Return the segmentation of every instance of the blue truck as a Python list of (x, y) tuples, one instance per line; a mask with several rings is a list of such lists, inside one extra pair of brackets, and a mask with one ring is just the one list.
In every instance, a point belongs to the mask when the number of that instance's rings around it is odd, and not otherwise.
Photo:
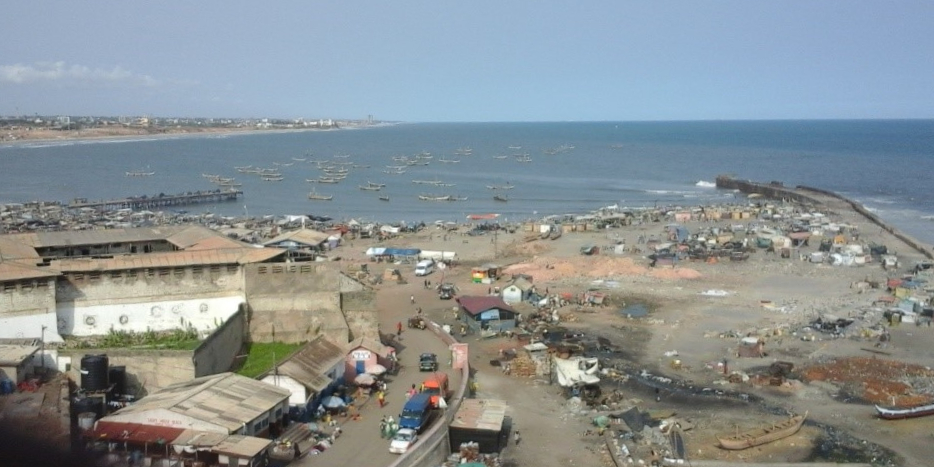
[(426, 426), (431, 414), (431, 395), (426, 393), (418, 393), (408, 400), (404, 406), (399, 418), (399, 426), (402, 428), (408, 428), (419, 431)]

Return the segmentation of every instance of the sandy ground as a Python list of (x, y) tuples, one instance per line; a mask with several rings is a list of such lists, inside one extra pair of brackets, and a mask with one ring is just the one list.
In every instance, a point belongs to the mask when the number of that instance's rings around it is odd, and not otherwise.
[[(505, 267), (506, 279), (513, 273), (531, 274), (539, 291), (548, 287), (551, 293), (577, 293), (596, 286), (610, 296), (612, 305), (579, 311), (573, 307), (561, 310), (565, 328), (609, 339), (616, 346), (624, 367), (675, 380), (675, 386), (663, 386), (659, 403), (646, 385), (619, 384), (623, 399), (608, 409), (620, 411), (635, 405), (644, 410), (669, 410), (694, 427), (685, 433), (690, 458), (755, 461), (807, 461), (818, 446), (842, 445), (860, 449), (862, 439), (894, 451), (899, 465), (925, 465), (934, 451), (930, 444), (934, 417), (895, 422), (880, 421), (867, 401), (871, 391), (861, 393), (871, 375), (857, 373), (847, 382), (832, 383), (804, 377), (828, 372), (824, 366), (845, 358), (875, 359), (881, 367), (892, 361), (928, 365), (934, 357), (934, 349), (927, 344), (934, 335), (934, 328), (905, 325), (891, 327), (892, 341), (878, 348), (876, 338), (836, 338), (803, 329), (813, 319), (827, 313), (842, 317), (854, 317), (862, 327), (881, 321), (881, 309), (864, 314), (885, 290), (869, 290), (862, 294), (850, 284), (862, 280), (884, 281), (896, 273), (883, 271), (877, 264), (849, 267), (819, 265), (757, 251), (746, 262), (683, 262), (672, 268), (650, 268), (644, 254), (582, 256), (578, 249), (585, 244), (606, 245), (619, 240), (634, 246), (639, 235), (662, 235), (664, 222), (597, 232), (567, 233), (558, 240), (523, 242), (523, 231), (491, 237), (444, 236), (433, 229), (384, 242), (380, 246), (409, 246), (429, 250), (456, 251), (461, 261), (457, 267), (428, 276), (434, 282), (456, 282), (462, 295), (485, 294), (489, 286), (469, 283), (470, 266), (492, 261)], [(507, 399), (514, 426), (523, 432), (523, 444), (506, 448), (505, 459), (524, 465), (609, 465), (602, 439), (585, 434), (596, 412), (576, 412), (567, 407), (558, 388), (537, 380), (507, 376), (487, 363), (503, 348), (515, 347), (516, 343), (497, 338), (471, 343), (472, 362), (480, 385), (479, 397)], [(807, 410), (809, 423), (796, 435), (760, 448), (731, 452), (716, 448), (716, 434), (748, 429)], [(861, 241), (884, 244), (900, 253), (902, 268), (922, 258), (910, 248), (839, 203), (828, 202), (825, 212), (833, 212), (836, 219), (860, 226)], [(767, 381), (727, 383), (718, 364), (726, 358), (729, 370), (755, 375), (774, 361), (793, 362), (796, 372), (781, 386), (769, 386)], [(767, 357), (748, 359), (734, 358), (740, 336), (763, 335)], [(451, 302), (419, 299), (426, 314), (440, 322), (452, 322)], [(345, 264), (366, 261), (362, 251), (376, 243), (357, 239), (342, 253)], [(379, 300), (394, 303), (411, 292), (409, 286), (379, 285)], [(617, 312), (624, 303), (646, 303), (652, 312), (646, 318), (630, 319)], [(748, 395), (739, 397), (693, 396), (683, 388)], [(410, 284), (423, 281), (413, 275), (414, 264), (396, 265)], [(713, 289), (727, 291), (727, 296), (711, 297), (701, 293)], [(371, 271), (381, 272), (387, 265), (370, 263)], [(913, 383), (934, 385), (926, 375)], [(816, 243), (800, 250), (800, 254), (817, 250)], [(686, 225), (693, 231), (708, 225)]]

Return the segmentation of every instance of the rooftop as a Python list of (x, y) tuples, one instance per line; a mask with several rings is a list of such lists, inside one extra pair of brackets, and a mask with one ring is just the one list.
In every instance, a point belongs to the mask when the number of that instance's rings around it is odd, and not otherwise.
[(326, 233), (311, 229), (302, 228), (281, 234), (272, 239), (262, 243), (267, 246), (272, 245), (278, 245), (289, 246), (289, 244), (296, 246), (302, 245), (307, 246), (317, 246), (327, 241), (330, 235)]
[(110, 416), (117, 422), (121, 416), (138, 414), (155, 410), (167, 410), (205, 422), (225, 427), (230, 433), (240, 429), (244, 423), (250, 422), (276, 405), (285, 401), (290, 395), (290, 391), (229, 372), (200, 378), (169, 386), (142, 399), (137, 403), (121, 409)]
[(506, 401), (491, 399), (464, 399), (454, 417), (450, 425), (452, 428), (473, 429), (478, 430), (501, 431), (505, 417), (507, 405)]
[(456, 299), (460, 306), (470, 315), (476, 315), (488, 310), (495, 309), (510, 311), (515, 313), (514, 309), (508, 305), (498, 296), (484, 295), (482, 296), (462, 296)]
[(332, 381), (324, 374), (343, 361), (346, 355), (346, 349), (321, 336), (319, 336), (307, 344), (287, 360), (278, 365), (276, 372), (294, 379), (309, 388), (319, 392), (325, 389)]
[(36, 346), (14, 345), (0, 344), (0, 365), (4, 365), (15, 366), (20, 364), (27, 359), (33, 356), (40, 348)]
[(166, 267), (179, 267), (205, 265), (243, 264), (265, 261), (284, 254), (282, 250), (270, 248), (236, 248), (184, 251), (115, 256), (111, 258), (91, 258), (54, 260), (50, 262), (52, 269), (64, 272), (108, 271), (115, 270), (140, 269)]

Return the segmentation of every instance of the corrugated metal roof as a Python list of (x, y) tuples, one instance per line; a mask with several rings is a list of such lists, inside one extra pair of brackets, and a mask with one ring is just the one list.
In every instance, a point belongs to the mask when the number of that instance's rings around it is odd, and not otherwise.
[(39, 259), (40, 257), (33, 247), (27, 244), (18, 241), (10, 236), (8, 235), (0, 237), (0, 261), (20, 259)]
[(95, 427), (86, 434), (87, 437), (99, 440), (118, 441), (122, 441), (134, 443), (150, 443), (167, 444), (174, 440), (185, 430), (180, 428), (176, 428), (152, 425), (146, 425), (134, 423), (110, 422), (102, 419), (95, 423)]
[(211, 451), (218, 454), (227, 455), (240, 458), (252, 458), (258, 455), (267, 449), (273, 444), (272, 440), (246, 436), (236, 435), (230, 435), (222, 442), (213, 448)]
[(225, 246), (216, 248), (227, 248), (239, 246), (243, 246), (244, 244), (225, 237), (221, 234), (215, 231), (202, 226), (189, 226), (179, 231), (168, 235), (165, 240), (182, 249), (187, 250), (204, 242), (222, 240)]
[(172, 441), (172, 445), (203, 447), (212, 447), (218, 445), (228, 438), (229, 435), (220, 433), (200, 431), (199, 430), (185, 429), (181, 434)]
[(392, 350), (391, 347), (384, 345), (380, 342), (374, 339), (366, 337), (360, 337), (353, 340), (348, 346), (348, 352), (361, 347), (371, 351), (384, 358), (388, 357)]
[(326, 376), (326, 372), (335, 366), (345, 358), (347, 349), (334, 343), (323, 336), (319, 336), (307, 344), (285, 361), (279, 364), (276, 372), (281, 375), (289, 376), (307, 387), (319, 392), (325, 389), (331, 382), (330, 378)]
[(488, 310), (495, 309), (510, 311), (515, 313), (514, 309), (508, 305), (498, 296), (462, 296), (456, 299), (461, 307), (468, 313), (474, 316)]
[(451, 428), (475, 429), (476, 430), (501, 431), (505, 417), (507, 403), (501, 400), (487, 399), (464, 399), (450, 424)]
[(285, 253), (281, 250), (273, 249), (241, 248), (230, 248), (232, 249), (212, 250), (184, 251), (115, 256), (111, 258), (91, 259), (65, 259), (51, 261), (52, 267), (63, 272), (97, 271), (176, 267), (206, 265), (243, 264), (264, 261)]
[(238, 430), (243, 424), (252, 421), (265, 412), (288, 399), (290, 391), (229, 372), (200, 378), (169, 386), (142, 399), (137, 403), (118, 410), (111, 416), (117, 418), (124, 415), (138, 414), (154, 410), (167, 410), (205, 422), (224, 427), (231, 432)]
[(6, 345), (0, 344), (0, 365), (17, 366), (27, 359), (33, 356), (40, 348), (35, 346), (13, 345)]
[(305, 228), (284, 233), (264, 243), (264, 245), (274, 245), (282, 242), (289, 241), (295, 242), (311, 246), (317, 246), (328, 240), (329, 234), (311, 229), (303, 229)]
[(39, 232), (20, 234), (14, 234), (7, 236), (13, 240), (36, 248), (119, 243), (165, 240), (170, 236), (193, 227), (189, 226), (159, 226), (150, 228), (110, 229), (66, 231)]
[(42, 268), (29, 264), (18, 262), (4, 261), (0, 261), (0, 281), (11, 281), (42, 278), (53, 277), (61, 274), (58, 270), (47, 268)]

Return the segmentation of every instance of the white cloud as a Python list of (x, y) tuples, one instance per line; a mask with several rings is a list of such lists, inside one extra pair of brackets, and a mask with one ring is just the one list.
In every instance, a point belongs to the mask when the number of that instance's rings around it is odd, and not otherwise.
[(101, 68), (94, 68), (75, 64), (69, 65), (63, 61), (55, 62), (38, 62), (34, 64), (24, 64), (0, 65), (0, 83), (29, 84), (44, 82), (75, 82), (117, 84), (123, 84), (146, 87), (160, 86), (162, 82), (148, 75), (135, 73), (119, 66), (115, 66), (109, 69)]

